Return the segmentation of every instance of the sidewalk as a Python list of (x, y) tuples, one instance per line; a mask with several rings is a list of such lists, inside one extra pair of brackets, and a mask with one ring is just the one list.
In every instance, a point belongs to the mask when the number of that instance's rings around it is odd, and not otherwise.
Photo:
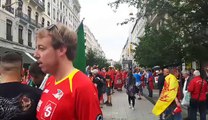
[[(113, 106), (111, 107), (104, 105), (102, 109), (103, 114), (104, 118), (104, 120), (158, 120), (158, 117), (152, 114), (152, 112), (153, 104), (148, 100), (144, 97), (142, 97), (142, 100), (135, 99), (135, 110), (129, 109), (128, 101), (127, 96), (124, 88), (124, 90), (120, 92), (116, 91), (115, 92), (112, 96), (112, 102)], [(106, 98), (105, 99), (106, 101)]]

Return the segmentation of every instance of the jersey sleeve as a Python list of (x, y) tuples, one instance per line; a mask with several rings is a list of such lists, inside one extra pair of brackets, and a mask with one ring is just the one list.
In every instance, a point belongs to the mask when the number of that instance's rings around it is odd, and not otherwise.
[(101, 111), (99, 102), (98, 98), (98, 94), (94, 85), (93, 84), (90, 84), (77, 88), (76, 93), (75, 106), (76, 108), (75, 113), (78, 120), (103, 120), (102, 111)]

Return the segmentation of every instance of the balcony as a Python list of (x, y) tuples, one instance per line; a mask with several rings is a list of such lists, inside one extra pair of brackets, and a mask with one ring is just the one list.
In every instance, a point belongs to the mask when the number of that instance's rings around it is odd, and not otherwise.
[(20, 22), (24, 24), (27, 24), (29, 19), (28, 20), (28, 15), (25, 14), (21, 11), (16, 10), (16, 12), (15, 16), (20, 18)]
[(26, 14), (25, 15), (22, 11), (18, 11), (17, 9), (15, 16), (20, 18), (20, 22), (24, 24), (28, 24), (27, 23), (31, 24), (31, 25), (36, 27), (39, 28), (40, 28), (40, 24), (35, 21), (35, 20), (31, 18)]
[(5, 11), (6, 10), (11, 13), (14, 14), (14, 8), (10, 7), (5, 7)]
[(7, 34), (6, 37), (7, 40), (12, 41), (13, 40), (13, 36), (11, 34)]
[(44, 2), (43, 2), (40, 0), (30, 0), (31, 3), (38, 7), (37, 10), (39, 10), (43, 12), (45, 9)]

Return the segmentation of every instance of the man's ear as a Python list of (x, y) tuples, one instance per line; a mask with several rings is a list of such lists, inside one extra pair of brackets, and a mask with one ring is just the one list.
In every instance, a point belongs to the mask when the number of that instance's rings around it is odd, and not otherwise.
[(67, 47), (60, 47), (58, 52), (59, 54), (59, 56), (65, 55), (67, 51)]

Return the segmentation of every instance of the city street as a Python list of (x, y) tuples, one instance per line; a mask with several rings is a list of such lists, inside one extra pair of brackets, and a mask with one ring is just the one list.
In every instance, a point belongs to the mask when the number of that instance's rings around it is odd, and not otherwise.
[(112, 102), (113, 106), (111, 107), (104, 105), (102, 109), (104, 117), (104, 120), (159, 120), (157, 119), (159, 118), (152, 114), (152, 112), (153, 104), (148, 100), (144, 97), (142, 97), (142, 100), (140, 100), (136, 99), (135, 104), (135, 110), (133, 110), (129, 108), (127, 96), (125, 92), (125, 90), (124, 88), (122, 92), (115, 91), (115, 92), (112, 96)]

